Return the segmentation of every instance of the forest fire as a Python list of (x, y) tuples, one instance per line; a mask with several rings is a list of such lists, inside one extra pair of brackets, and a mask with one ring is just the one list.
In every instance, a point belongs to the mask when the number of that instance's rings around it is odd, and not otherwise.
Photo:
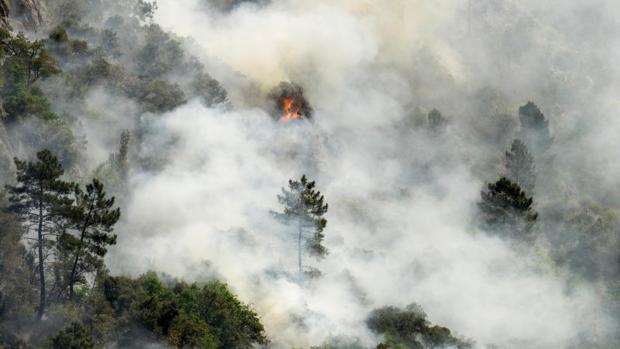
[(289, 97), (287, 98), (283, 98), (280, 103), (281, 103), (282, 114), (280, 121), (287, 122), (301, 117), (301, 108), (295, 97)]
[(269, 97), (274, 103), (274, 118), (277, 118), (279, 121), (284, 123), (299, 119), (310, 119), (313, 111), (303, 94), (303, 88), (297, 84), (286, 82), (282, 82), (270, 92)]

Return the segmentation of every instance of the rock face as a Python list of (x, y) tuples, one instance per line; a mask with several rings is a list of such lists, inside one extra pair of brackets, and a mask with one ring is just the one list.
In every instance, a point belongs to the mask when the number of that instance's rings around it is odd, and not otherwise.
[(44, 24), (44, 16), (46, 12), (46, 8), (44, 4), (41, 0), (0, 0), (0, 16), (4, 24), (9, 23), (16, 26), (16, 29), (23, 29), (32, 31), (36, 31)]

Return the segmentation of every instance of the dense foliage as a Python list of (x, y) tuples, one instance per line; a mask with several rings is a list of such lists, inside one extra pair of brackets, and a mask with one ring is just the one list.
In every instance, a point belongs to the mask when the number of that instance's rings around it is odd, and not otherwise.
[(416, 304), (411, 304), (404, 309), (400, 309), (395, 307), (385, 307), (374, 310), (370, 315), (367, 321), (368, 327), (373, 331), (384, 336), (384, 342), (380, 344), (377, 348), (388, 349), (386, 348), (401, 349), (426, 349), (450, 347), (461, 349), (471, 348), (472, 345), (466, 341), (455, 337), (448, 328), (430, 324), (430, 322), (426, 319), (426, 315), (420, 306)]
[[(136, 323), (158, 335), (164, 337), (171, 344), (180, 348), (250, 348), (255, 344), (267, 344), (267, 339), (263, 327), (254, 311), (248, 306), (242, 303), (231, 293), (226, 285), (218, 281), (209, 282), (203, 285), (194, 284), (190, 285), (180, 282), (171, 282), (165, 285), (155, 274), (151, 273), (134, 280), (124, 277), (109, 277), (104, 280), (102, 290), (106, 301), (111, 307), (119, 322)], [(121, 341), (129, 341), (135, 336), (134, 329), (130, 327), (121, 332)]]

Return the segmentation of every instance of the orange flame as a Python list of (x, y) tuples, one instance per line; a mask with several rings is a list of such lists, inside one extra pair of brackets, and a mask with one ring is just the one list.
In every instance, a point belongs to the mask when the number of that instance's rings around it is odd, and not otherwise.
[(281, 100), (282, 114), (281, 121), (286, 122), (296, 119), (301, 118), (301, 105), (297, 102), (295, 97), (291, 96), (292, 97), (286, 97)]

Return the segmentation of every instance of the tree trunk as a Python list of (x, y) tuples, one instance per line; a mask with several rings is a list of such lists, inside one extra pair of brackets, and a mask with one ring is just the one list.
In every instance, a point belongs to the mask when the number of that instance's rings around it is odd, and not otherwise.
[(41, 183), (40, 185), (39, 210), (38, 237), (38, 250), (39, 266), (40, 292), (40, 302), (38, 312), (38, 317), (40, 321), (43, 316), (45, 311), (46, 299), (45, 276), (44, 264), (43, 255), (43, 221), (43, 187)]
[(88, 226), (91, 214), (93, 209), (93, 205), (91, 204), (88, 215), (81, 230), (80, 242), (74, 261), (72, 268), (69, 281), (70, 290), (69, 299), (71, 300), (73, 299), (75, 278), (79, 259), (85, 236), (86, 230)]
[(69, 284), (70, 290), (69, 299), (72, 300), (74, 295), (74, 290), (75, 276), (79, 259), (80, 253), (82, 248), (85, 232), (83, 229), (80, 240), (80, 244), (77, 251), (76, 250), (76, 255), (73, 264), (72, 269), (69, 280)]

